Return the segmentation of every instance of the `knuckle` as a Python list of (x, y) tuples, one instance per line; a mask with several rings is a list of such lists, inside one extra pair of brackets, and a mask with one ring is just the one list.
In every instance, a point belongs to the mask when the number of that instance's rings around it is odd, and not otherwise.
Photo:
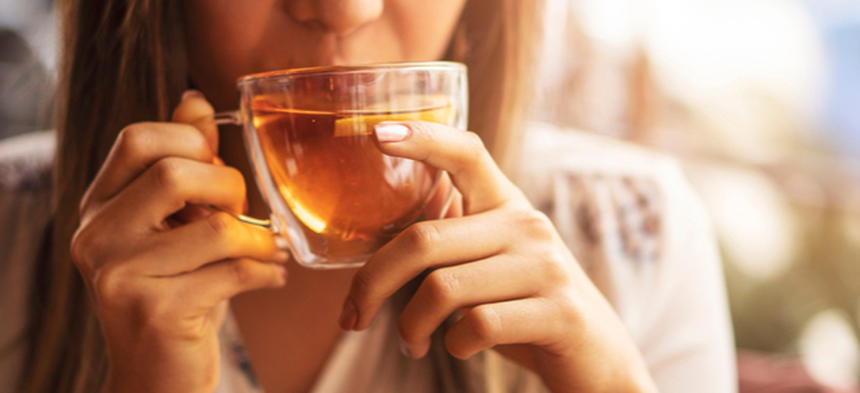
[(558, 315), (559, 328), (569, 332), (571, 328), (581, 327), (587, 321), (583, 311), (583, 305), (579, 303), (576, 297), (567, 293), (562, 292), (560, 295), (555, 297), (555, 315)]
[(372, 280), (371, 273), (366, 269), (360, 269), (354, 276), (350, 295), (358, 308), (361, 309), (361, 305), (366, 301), (364, 300), (373, 296), (372, 290), (373, 286), (371, 284)]
[(484, 344), (492, 343), (495, 338), (501, 330), (501, 319), (497, 312), (490, 307), (486, 306), (479, 306), (472, 309), (467, 316), (469, 324), (475, 337)]
[(143, 326), (147, 329), (157, 331), (163, 331), (170, 325), (175, 322), (173, 307), (173, 303), (168, 296), (149, 296), (138, 300), (138, 308)]
[(110, 247), (111, 242), (103, 237), (103, 231), (99, 229), (101, 225), (99, 221), (94, 219), (84, 225), (79, 226), (73, 234), (69, 246), (69, 253), (72, 262), (83, 275), (89, 275), (93, 269), (105, 263), (102, 260), (109, 250), (105, 247)]
[(435, 307), (440, 307), (451, 304), (455, 301), (459, 285), (457, 277), (449, 272), (445, 269), (440, 269), (432, 272), (426, 277), (423, 285), (429, 300)]
[(465, 145), (468, 151), (474, 154), (482, 154), (486, 149), (483, 141), (481, 137), (476, 133), (472, 131), (466, 131), (464, 135)]
[(414, 224), (407, 228), (404, 234), (408, 243), (416, 252), (425, 253), (431, 251), (438, 243), (441, 237), (441, 234), (438, 226), (431, 222), (426, 221)]
[(179, 191), (184, 183), (185, 177), (184, 169), (181, 161), (175, 158), (169, 157), (158, 160), (153, 168), (155, 179), (159, 187), (165, 192), (173, 194), (178, 194)]
[(551, 238), (554, 232), (554, 228), (550, 219), (543, 213), (534, 209), (515, 209), (512, 218), (515, 226), (519, 228), (529, 236), (540, 239), (544, 239)]
[(211, 147), (205, 136), (195, 128), (188, 126), (193, 128), (193, 132), (190, 132), (189, 135), (193, 135), (192, 139), (189, 143), (192, 152), (196, 155), (198, 159), (209, 162), (213, 158), (216, 153), (212, 151)]
[(126, 276), (121, 264), (108, 264), (95, 270), (92, 279), (92, 286), (95, 293), (100, 304), (104, 305), (108, 305), (119, 302), (123, 297), (123, 291), (126, 286), (124, 283)]
[(467, 169), (483, 163), (488, 160), (492, 161), (484, 145), (483, 141), (477, 133), (470, 131), (465, 131), (464, 134), (463, 150), (456, 157), (452, 157), (452, 165), (455, 172), (454, 175)]
[(570, 270), (568, 266), (569, 261), (565, 254), (556, 247), (548, 247), (538, 253), (538, 257), (541, 264), (543, 275), (543, 282), (551, 286), (563, 285), (570, 281)]
[(251, 285), (255, 282), (255, 266), (253, 261), (245, 259), (239, 259), (232, 263), (231, 267), (231, 271), (233, 278), (237, 285), (244, 287)]
[(81, 226), (76, 230), (71, 239), (69, 251), (73, 262), (78, 268), (87, 267), (91, 264), (89, 259), (90, 251), (93, 247), (92, 231), (90, 230), (88, 226)]
[(229, 244), (233, 244), (231, 240), (236, 238), (237, 226), (236, 219), (230, 215), (224, 212), (215, 212), (206, 217), (206, 223), (212, 235), (216, 240), (218, 242), (224, 242)]
[(148, 128), (145, 123), (134, 123), (123, 128), (120, 132), (115, 143), (119, 154), (126, 157), (139, 155), (143, 151), (150, 145), (152, 136)]

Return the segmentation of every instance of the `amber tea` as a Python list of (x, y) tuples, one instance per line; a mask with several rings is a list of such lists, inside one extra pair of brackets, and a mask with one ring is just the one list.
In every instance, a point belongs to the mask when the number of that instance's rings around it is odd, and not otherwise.
[(395, 105), (375, 105), (381, 109), (365, 108), (360, 111), (310, 110), (298, 109), (293, 101), (288, 108), (272, 96), (259, 96), (252, 101), (250, 108), (260, 145), (275, 185), (292, 212), (297, 217), (310, 240), (308, 246), (312, 252), (338, 256), (360, 255), (374, 251), (419, 217), (439, 175), (436, 169), (412, 160), (384, 155), (377, 146), (373, 132), (374, 125), (384, 121), (419, 120), (448, 123), (452, 114), (451, 107), (442, 100), (425, 97), (424, 107), (408, 110), (384, 109)]
[(237, 81), (239, 109), (217, 113), (214, 120), (220, 125), (240, 125), (257, 186), (269, 209), (268, 219), (237, 214), (236, 218), (246, 224), (264, 227), (273, 233), (278, 247), (289, 251), (300, 265), (317, 269), (356, 267), (366, 262), (377, 250), (409, 225), (421, 219), (440, 219), (445, 208), (425, 212), (425, 205), (432, 200), (444, 206), (453, 189), (450, 182), (442, 181), (443, 172), (416, 161), (384, 155), (379, 149), (373, 130), (379, 122), (414, 120), (436, 122), (460, 129), (467, 128), (468, 86), (466, 67), (460, 63), (440, 61), (310, 67), (266, 72), (242, 76)]

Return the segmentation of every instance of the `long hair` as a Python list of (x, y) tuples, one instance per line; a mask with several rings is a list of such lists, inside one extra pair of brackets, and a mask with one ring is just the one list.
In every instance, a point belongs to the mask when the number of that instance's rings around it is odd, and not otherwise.
[[(184, 90), (188, 88), (182, 2), (159, 0), (67, 0), (58, 2), (62, 19), (61, 49), (56, 123), (58, 146), (54, 170), (53, 201), (54, 221), (49, 237), (50, 252), (36, 264), (29, 320), (26, 359), (20, 381), (20, 391), (30, 393), (98, 391), (105, 378), (107, 363), (104, 341), (82, 280), (72, 263), (69, 248), (70, 238), (79, 224), (79, 203), (86, 189), (95, 176), (121, 129), (128, 124), (141, 121), (166, 121)], [(530, 90), (528, 81), (537, 9), (534, 2), (523, 0), (467, 1), (455, 31), (446, 58), (466, 63), (470, 70), (470, 129), (479, 131), (496, 159), (505, 169), (512, 165), (517, 134)], [(466, 391), (466, 364), (445, 358), (444, 349), (432, 351), (441, 379), (454, 390)]]

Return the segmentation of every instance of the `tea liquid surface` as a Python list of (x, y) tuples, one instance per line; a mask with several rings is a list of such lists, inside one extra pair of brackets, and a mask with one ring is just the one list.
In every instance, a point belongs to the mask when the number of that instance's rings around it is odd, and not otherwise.
[(437, 170), (420, 162), (384, 155), (377, 146), (373, 132), (374, 125), (384, 121), (420, 120), (447, 123), (451, 115), (450, 106), (427, 107), (415, 110), (384, 111), (380, 110), (344, 111), (302, 110), (280, 106), (265, 97), (252, 101), (251, 108), (255, 126), (268, 167), (279, 191), (311, 240), (310, 249), (317, 252), (325, 250), (332, 255), (355, 255), (374, 251), (419, 217), (438, 176)]

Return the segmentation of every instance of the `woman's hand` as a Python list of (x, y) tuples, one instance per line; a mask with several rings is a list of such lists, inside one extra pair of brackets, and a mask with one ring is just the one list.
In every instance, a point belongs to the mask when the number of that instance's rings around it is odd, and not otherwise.
[(226, 310), (226, 300), (243, 291), (285, 285), (286, 272), (282, 264), (289, 255), (278, 250), (270, 232), (243, 224), (227, 213), (213, 213), (205, 207), (212, 205), (237, 213), (241, 212), (245, 198), (245, 183), (237, 169), (215, 164), (218, 138), (211, 107), (198, 92), (186, 93), (174, 113), (172, 123), (136, 123), (125, 128), (120, 134), (100, 171), (82, 199), (80, 211), (81, 223), (74, 236), (71, 246), (72, 257), (87, 285), (107, 344), (109, 368), (105, 392), (211, 392), (217, 383), (219, 362), (217, 333)]
[(360, 330), (368, 327), (385, 300), (406, 283), (426, 270), (431, 269), (397, 320), (399, 332), (407, 353), (416, 358), (424, 356), (429, 349), (431, 333), (447, 318), (457, 311), (460, 318), (445, 334), (445, 345), (453, 356), (464, 359), (490, 347), (541, 376), (548, 388), (555, 392), (639, 392), (656, 390), (636, 347), (608, 303), (579, 266), (546, 216), (532, 208), (522, 193), (500, 171), (476, 134), (433, 123), (381, 123), (375, 130), (380, 147), (386, 154), (419, 160), (447, 171), (463, 198), (463, 217), (415, 223), (381, 249), (356, 274), (340, 320), (342, 328)]

